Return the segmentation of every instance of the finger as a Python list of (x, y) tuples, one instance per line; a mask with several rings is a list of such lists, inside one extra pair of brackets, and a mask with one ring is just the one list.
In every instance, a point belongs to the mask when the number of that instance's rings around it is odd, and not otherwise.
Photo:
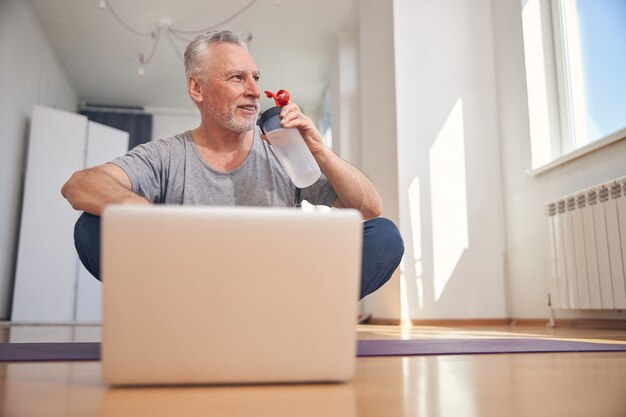
[(295, 128), (308, 130), (314, 127), (312, 123), (309, 119), (303, 118), (297, 118), (290, 120), (281, 122), (281, 126), (288, 129), (291, 128)]
[(283, 119), (281, 121), (281, 126), (284, 128), (301, 127), (305, 126), (307, 122), (304, 118), (296, 116), (288, 115)]
[(284, 128), (285, 125), (290, 123), (296, 120), (304, 119), (306, 118), (297, 106), (296, 106), (285, 109), (281, 115), (281, 124)]
[(294, 103), (290, 103), (282, 107), (281, 114), (281, 118), (283, 118), (292, 113), (296, 113), (296, 114), (300, 113), (300, 108)]
[[(301, 112), (299, 108), (296, 106), (286, 110), (285, 114), (281, 119), (281, 124), (284, 128), (286, 124), (291, 125), (298, 122), (298, 125), (305, 125), (308, 123), (312, 123), (312, 120)], [(292, 127), (294, 126), (289, 126)]]

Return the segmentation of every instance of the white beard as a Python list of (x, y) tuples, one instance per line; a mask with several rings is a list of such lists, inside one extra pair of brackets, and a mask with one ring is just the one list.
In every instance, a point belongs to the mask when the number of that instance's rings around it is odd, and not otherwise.
[(215, 119), (223, 126), (237, 132), (246, 132), (252, 130), (254, 128), (258, 114), (253, 119), (252, 117), (244, 120), (245, 121), (238, 121), (236, 118), (236, 108), (231, 111), (223, 112), (218, 112), (214, 113)]

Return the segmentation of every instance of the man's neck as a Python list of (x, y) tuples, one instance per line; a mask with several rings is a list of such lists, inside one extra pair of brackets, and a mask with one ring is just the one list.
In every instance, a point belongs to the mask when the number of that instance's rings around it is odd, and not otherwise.
[(223, 128), (220, 126), (209, 126), (202, 124), (192, 131), (192, 136), (197, 146), (201, 147), (214, 152), (224, 152), (229, 153), (241, 151), (248, 152), (251, 146), (254, 134), (253, 130), (245, 132), (237, 132)]
[(254, 136), (254, 130), (246, 132), (235, 132), (219, 128), (208, 128), (202, 125), (192, 131), (192, 137), (202, 157), (207, 164), (214, 169), (224, 172), (228, 172), (239, 167), (246, 159), (252, 147)]

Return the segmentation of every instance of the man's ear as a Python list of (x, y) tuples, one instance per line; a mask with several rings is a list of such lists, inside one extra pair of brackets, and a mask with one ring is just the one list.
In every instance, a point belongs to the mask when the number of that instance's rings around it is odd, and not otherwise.
[(203, 101), (202, 92), (202, 84), (194, 77), (190, 77), (188, 80), (188, 93), (194, 102), (199, 103)]

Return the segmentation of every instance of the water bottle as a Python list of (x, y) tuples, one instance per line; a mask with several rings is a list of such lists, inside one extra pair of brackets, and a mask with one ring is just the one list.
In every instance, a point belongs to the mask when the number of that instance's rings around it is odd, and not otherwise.
[(280, 114), (283, 106), (277, 106), (269, 109), (264, 112), (257, 123), (263, 132), (267, 137), (276, 155), (292, 181), (299, 188), (305, 188), (315, 183), (319, 178), (321, 174), (319, 167), (310, 151), (296, 127), (287, 129), (281, 127), (280, 122), (281, 121)]

